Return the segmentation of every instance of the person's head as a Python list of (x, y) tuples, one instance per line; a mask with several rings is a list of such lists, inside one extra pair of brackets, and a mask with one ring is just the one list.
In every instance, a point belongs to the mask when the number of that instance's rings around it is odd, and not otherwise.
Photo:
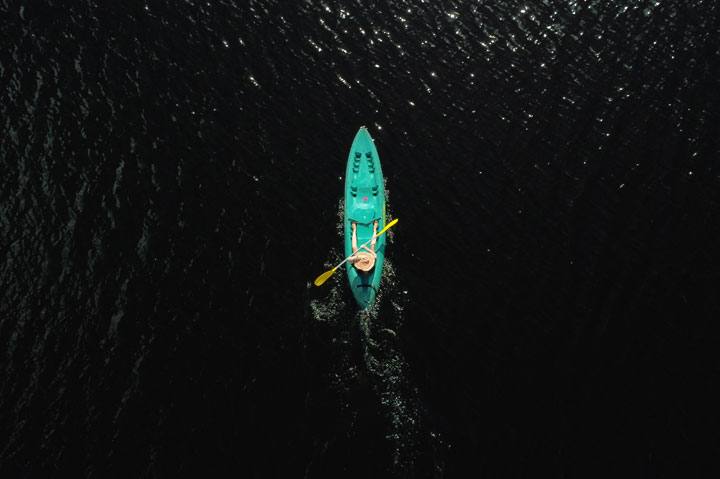
[(355, 267), (360, 270), (366, 272), (370, 271), (373, 267), (375, 262), (375, 258), (368, 253), (356, 253), (357, 259), (354, 263)]

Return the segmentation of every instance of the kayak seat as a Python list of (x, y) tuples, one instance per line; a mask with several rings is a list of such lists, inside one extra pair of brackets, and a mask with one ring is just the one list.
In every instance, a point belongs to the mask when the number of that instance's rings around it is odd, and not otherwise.
[(372, 192), (373, 196), (377, 196), (378, 194), (379, 189), (377, 185), (373, 185), (375, 186), (372, 186)]
[(357, 190), (358, 190), (357, 186), (351, 186), (350, 189), (352, 196), (357, 196)]

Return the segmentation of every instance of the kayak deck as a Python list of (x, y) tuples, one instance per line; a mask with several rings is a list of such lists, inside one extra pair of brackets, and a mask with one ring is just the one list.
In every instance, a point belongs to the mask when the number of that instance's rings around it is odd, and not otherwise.
[[(345, 256), (352, 255), (352, 222), (357, 223), (357, 245), (359, 246), (371, 239), (373, 232), (373, 223), (377, 221), (377, 232), (385, 227), (385, 194), (384, 183), (380, 161), (374, 142), (366, 128), (362, 126), (353, 140), (348, 159), (345, 180), (345, 218), (344, 222)], [(374, 267), (368, 273), (359, 271), (348, 261), (346, 267), (352, 292), (359, 307), (365, 308), (371, 305), (376, 298), (381, 278), (385, 252), (385, 234), (376, 239), (375, 252), (377, 256)]]

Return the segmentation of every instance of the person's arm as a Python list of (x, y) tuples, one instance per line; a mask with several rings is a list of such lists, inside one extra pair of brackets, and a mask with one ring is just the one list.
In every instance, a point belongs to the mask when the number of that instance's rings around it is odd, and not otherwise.
[(371, 244), (371, 250), (374, 252), (376, 242), (377, 236), (376, 238), (378, 223), (377, 219), (373, 224), (373, 238)]
[(352, 221), (352, 249), (353, 253), (357, 252), (358, 248), (357, 243), (357, 230), (356, 223)]
[(351, 222), (352, 232), (352, 239), (351, 241), (353, 254), (349, 257), (348, 261), (349, 263), (354, 265), (358, 258), (355, 254), (356, 253), (358, 249), (357, 244), (357, 237), (356, 224), (355, 222)]

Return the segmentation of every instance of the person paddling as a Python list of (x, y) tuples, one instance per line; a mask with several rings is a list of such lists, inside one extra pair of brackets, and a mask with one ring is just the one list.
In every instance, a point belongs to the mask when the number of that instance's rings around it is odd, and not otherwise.
[(368, 272), (374, 267), (377, 256), (374, 250), (375, 248), (378, 221), (376, 220), (373, 225), (373, 238), (371, 242), (370, 248), (364, 245), (362, 246), (363, 250), (358, 251), (357, 240), (357, 223), (353, 221), (352, 224), (352, 246), (353, 254), (348, 261), (355, 266), (356, 269), (363, 272)]

